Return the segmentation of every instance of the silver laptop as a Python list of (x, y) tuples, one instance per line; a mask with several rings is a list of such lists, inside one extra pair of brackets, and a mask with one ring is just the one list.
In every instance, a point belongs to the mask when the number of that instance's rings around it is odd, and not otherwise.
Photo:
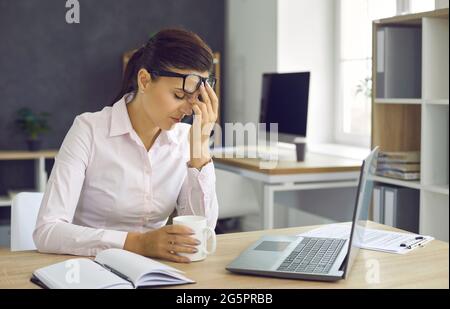
[(378, 148), (377, 146), (363, 162), (361, 169), (350, 235), (349, 239), (304, 237), (294, 236), (264, 236), (254, 243), (226, 267), (229, 271), (237, 273), (286, 278), (327, 281), (335, 281), (346, 278), (359, 251), (360, 245), (363, 237), (373, 190), (373, 182), (369, 176), (374, 174), (378, 155)]

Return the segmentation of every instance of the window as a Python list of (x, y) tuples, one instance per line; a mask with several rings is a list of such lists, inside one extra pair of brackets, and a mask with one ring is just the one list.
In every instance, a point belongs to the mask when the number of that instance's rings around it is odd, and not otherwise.
[(384, 18), (401, 14), (433, 10), (435, 6), (434, 0), (340, 0), (337, 9), (337, 60), (336, 73), (337, 117), (336, 122), (335, 139), (337, 143), (350, 144), (365, 147), (370, 147), (371, 117), (371, 79), (372, 73), (371, 69), (372, 57), (372, 20)]
[(435, 4), (436, 0), (396, 0), (397, 11), (397, 15), (413, 13), (428, 11), (434, 10), (436, 6)]

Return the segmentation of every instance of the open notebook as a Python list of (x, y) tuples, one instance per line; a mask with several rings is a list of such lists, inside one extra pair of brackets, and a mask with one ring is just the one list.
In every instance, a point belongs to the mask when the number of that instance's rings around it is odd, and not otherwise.
[(194, 283), (194, 281), (185, 277), (181, 271), (140, 255), (125, 250), (117, 249), (108, 249), (99, 253), (94, 260), (86, 258), (75, 258), (38, 269), (33, 274), (31, 281), (45, 288), (58, 289), (98, 289), (135, 288), (147, 286), (153, 286), (172, 285), (190, 283)]

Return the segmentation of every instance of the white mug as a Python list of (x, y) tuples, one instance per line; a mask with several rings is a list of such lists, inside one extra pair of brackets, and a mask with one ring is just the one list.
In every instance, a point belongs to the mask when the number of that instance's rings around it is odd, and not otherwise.
[[(214, 253), (216, 249), (216, 235), (213, 229), (207, 226), (207, 221), (206, 217), (200, 216), (189, 215), (187, 216), (178, 216), (173, 218), (173, 225), (183, 225), (188, 227), (193, 230), (195, 234), (191, 236), (200, 241), (200, 244), (194, 247), (198, 250), (196, 253), (178, 253), (179, 255), (187, 257), (192, 261), (200, 261), (205, 259), (207, 255)], [(210, 238), (212, 242), (211, 246), (211, 250), (207, 250), (207, 243)]]

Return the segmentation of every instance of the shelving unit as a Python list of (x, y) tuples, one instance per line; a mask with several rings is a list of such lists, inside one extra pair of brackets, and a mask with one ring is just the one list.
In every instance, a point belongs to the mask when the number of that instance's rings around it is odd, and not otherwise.
[[(382, 177), (373, 177), (376, 182), (401, 186), (420, 190), (420, 233), (434, 236), (435, 238), (449, 241), (449, 89), (449, 35), (448, 8), (435, 11), (401, 16), (374, 21), (373, 26), (373, 77), (372, 120), (372, 147), (379, 145), (382, 151), (421, 151), (421, 181), (405, 181)], [(421, 27), (421, 98), (376, 98), (377, 76), (377, 32), (380, 27), (408, 27), (412, 25)]]
[(423, 103), (424, 102), (420, 99), (387, 99), (377, 98), (374, 103), (377, 104), (419, 104), (419, 105)]
[(437, 193), (447, 195), (449, 195), (449, 185), (447, 184), (445, 185), (433, 185), (423, 186), (422, 190), (428, 191), (433, 193)]
[(449, 100), (441, 99), (443, 100), (428, 100), (423, 103), (427, 104), (436, 105), (440, 105), (447, 106), (447, 108), (449, 104)]
[(408, 181), (391, 178), (379, 176), (373, 176), (369, 178), (377, 182), (394, 185), (411, 188), (416, 189), (421, 189), (422, 187), (420, 181)]
[(386, 99), (376, 98), (374, 102), (376, 104), (398, 104), (419, 105), (425, 104), (434, 105), (439, 105), (448, 106), (449, 104), (449, 100), (444, 99), (436, 100), (432, 100), (412, 99)]

